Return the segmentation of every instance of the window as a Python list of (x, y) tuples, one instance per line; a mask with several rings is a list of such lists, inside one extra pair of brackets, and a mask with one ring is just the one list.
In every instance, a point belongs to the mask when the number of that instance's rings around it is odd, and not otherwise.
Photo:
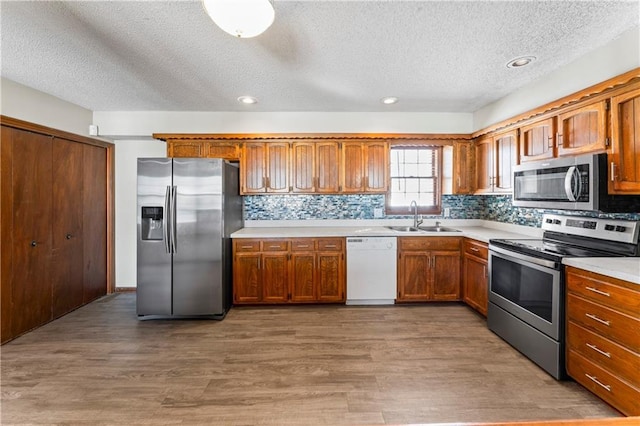
[(441, 210), (442, 174), (442, 147), (436, 146), (392, 146), (390, 150), (390, 186), (386, 204), (387, 214), (407, 215), (414, 211), (409, 206), (414, 199), (418, 205), (418, 214), (440, 214)]

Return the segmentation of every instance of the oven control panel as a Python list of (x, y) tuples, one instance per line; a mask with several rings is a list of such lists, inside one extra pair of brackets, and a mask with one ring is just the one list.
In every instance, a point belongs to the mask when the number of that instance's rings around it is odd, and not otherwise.
[(638, 244), (640, 228), (640, 221), (635, 221), (612, 219), (557, 215), (553, 214), (544, 214), (542, 222), (542, 229), (557, 232), (573, 235), (579, 235), (588, 237), (633, 244)]

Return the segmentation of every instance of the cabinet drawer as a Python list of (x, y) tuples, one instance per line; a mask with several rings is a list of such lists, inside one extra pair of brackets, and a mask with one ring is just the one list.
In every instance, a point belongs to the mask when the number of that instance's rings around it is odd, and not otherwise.
[(616, 375), (633, 385), (640, 388), (640, 354), (629, 350), (593, 332), (588, 330), (569, 320), (567, 334), (567, 344), (570, 349), (575, 351), (596, 364)]
[(600, 275), (578, 269), (568, 268), (567, 275), (567, 289), (587, 299), (621, 310), (640, 316), (640, 292), (618, 285), (612, 284), (612, 282), (621, 282), (613, 278)]
[(631, 385), (593, 363), (571, 349), (568, 354), (567, 367), (569, 375), (592, 392), (628, 416), (635, 416), (640, 415), (640, 406), (637, 401), (640, 401), (640, 390)]
[(260, 242), (256, 240), (247, 240), (239, 239), (234, 241), (234, 247), (236, 252), (260, 252)]
[(239, 148), (237, 144), (223, 143), (211, 142), (207, 143), (206, 156), (212, 158), (221, 158), (231, 160), (235, 160), (239, 159)]
[(288, 240), (261, 240), (261, 247), (262, 251), (266, 252), (281, 251), (288, 251)]
[(303, 239), (295, 239), (291, 240), (291, 251), (315, 251), (315, 239), (305, 238)]
[(318, 247), (318, 251), (343, 251), (343, 239), (339, 238), (328, 238), (326, 239), (318, 239), (317, 242)]
[(478, 257), (487, 261), (488, 257), (488, 248), (487, 244), (479, 241), (468, 239), (464, 239), (463, 245), (465, 253)]
[(428, 250), (460, 250), (460, 238), (456, 237), (398, 237), (399, 245), (400, 250), (413, 250), (417, 251)]
[(569, 319), (590, 329), (636, 352), (640, 352), (640, 319), (614, 310), (602, 305), (584, 299), (573, 294), (569, 294), (567, 299), (568, 315)]

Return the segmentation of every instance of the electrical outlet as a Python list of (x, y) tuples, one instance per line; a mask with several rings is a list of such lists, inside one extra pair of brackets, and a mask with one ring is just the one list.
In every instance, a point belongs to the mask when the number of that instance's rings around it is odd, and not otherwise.
[(383, 208), (374, 208), (374, 218), (382, 218), (384, 215)]
[(442, 216), (446, 217), (450, 217), (450, 208), (444, 208), (444, 215)]

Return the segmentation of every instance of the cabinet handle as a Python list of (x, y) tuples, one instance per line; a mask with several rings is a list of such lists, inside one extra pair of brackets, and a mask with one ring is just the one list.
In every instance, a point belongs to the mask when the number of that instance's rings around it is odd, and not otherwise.
[(251, 245), (244, 245), (240, 247), (244, 249), (250, 249), (254, 247)]
[(273, 246), (269, 246), (269, 248), (274, 249), (278, 249), (281, 247), (277, 245), (271, 245)]
[(600, 349), (595, 345), (588, 343), (586, 343), (586, 347), (587, 346), (593, 350), (609, 358), (611, 358), (611, 354)]
[(298, 248), (307, 248), (310, 246), (308, 245), (298, 245)]
[(66, 239), (69, 240), (72, 238), (72, 234), (66, 234)]
[(561, 143), (563, 136), (563, 135), (558, 132), (557, 131), (556, 136), (558, 146), (560, 146), (562, 142)]
[(606, 385), (601, 382), (596, 378), (598, 377), (592, 376), (590, 375), (585, 373), (586, 378), (587, 377), (595, 383), (603, 388), (608, 391), (611, 392), (611, 387), (610, 385)]
[(610, 321), (604, 320), (600, 318), (593, 314), (588, 313), (584, 314), (589, 318), (590, 318), (604, 325), (609, 326), (610, 326)]
[(611, 166), (610, 177), (611, 181), (614, 182), (617, 180), (617, 172), (616, 174), (617, 165), (613, 162), (611, 162)]
[(586, 287), (586, 289), (597, 294), (602, 295), (608, 297), (610, 297), (610, 293), (602, 291), (592, 287)]
[(37, 242), (34, 240), (33, 241), (32, 240), (30, 244), (32, 247), (36, 247), (37, 246)]
[(549, 136), (548, 139), (548, 148), (553, 148), (554, 145), (553, 140), (553, 136)]
[(337, 245), (333, 244), (329, 244), (324, 246), (326, 247), (324, 248), (337, 248)]
[(270, 178), (268, 177), (264, 180), (266, 180), (266, 187), (267, 189), (271, 188), (270, 182)]
[(479, 249), (475, 247), (471, 247), (470, 250), (474, 252), (479, 252)]

